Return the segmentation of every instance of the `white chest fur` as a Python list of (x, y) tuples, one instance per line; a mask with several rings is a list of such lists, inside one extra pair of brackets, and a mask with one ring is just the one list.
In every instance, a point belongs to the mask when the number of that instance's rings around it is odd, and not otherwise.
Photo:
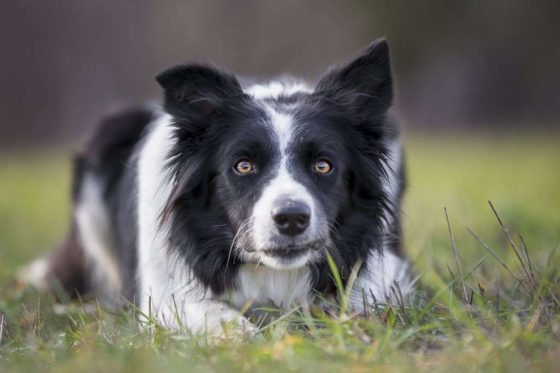
[(287, 270), (281, 270), (275, 269), (261, 265), (260, 266), (247, 264), (242, 266), (239, 271), (238, 283), (239, 285), (237, 289), (225, 295), (226, 300), (233, 304), (236, 308), (241, 309), (252, 303), (252, 307), (266, 306), (288, 310), (303, 303), (309, 303), (313, 295), (311, 289), (309, 269), (305, 267)]

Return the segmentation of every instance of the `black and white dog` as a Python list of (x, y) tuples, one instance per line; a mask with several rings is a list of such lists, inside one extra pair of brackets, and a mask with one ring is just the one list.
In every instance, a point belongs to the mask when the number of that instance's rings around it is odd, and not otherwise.
[(173, 67), (156, 76), (165, 93), (162, 109), (146, 107), (129, 108), (110, 114), (102, 121), (75, 161), (72, 230), (63, 244), (48, 258), (34, 262), (26, 280), (42, 289), (55, 280), (70, 292), (92, 293), (105, 302), (117, 305), (123, 297), (137, 301), (144, 313), (152, 312), (164, 325), (174, 329), (180, 322), (194, 331), (220, 332), (224, 320), (252, 331), (255, 327), (239, 311), (266, 306), (284, 309), (312, 303), (337, 291), (327, 259), (329, 253), (345, 282), (355, 267), (359, 269), (350, 305), (357, 312), (364, 310), (363, 295), (385, 301), (395, 280), (403, 293), (410, 291), (409, 265), (401, 256), (399, 214), (404, 178), (400, 133), (397, 123), (388, 113), (394, 96), (387, 41), (378, 39), (350, 63), (330, 70), (313, 87), (298, 81), (283, 80), (243, 87), (234, 75), (199, 63)]

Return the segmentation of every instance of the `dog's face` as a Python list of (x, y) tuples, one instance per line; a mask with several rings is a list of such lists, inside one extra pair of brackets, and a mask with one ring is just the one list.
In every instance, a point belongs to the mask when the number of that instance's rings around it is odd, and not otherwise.
[[(157, 77), (166, 92), (165, 109), (172, 117), (175, 128), (176, 144), (169, 158), (174, 187), (163, 217), (170, 219), (170, 242), (182, 250), (189, 261), (204, 263), (205, 272), (233, 271), (239, 263), (258, 263), (275, 268), (295, 268), (324, 261), (324, 249), (336, 250), (348, 264), (364, 257), (367, 246), (374, 243), (387, 203), (384, 193), (385, 131), (384, 116), (392, 101), (392, 83), (386, 41), (380, 41), (371, 45), (366, 52), (345, 66), (330, 71), (321, 79), (314, 90), (280, 94), (256, 94), (251, 88), (244, 92), (235, 77), (215, 69), (199, 65), (189, 65), (172, 68)], [(200, 273), (201, 277), (220, 275)]]
[(229, 133), (222, 134), (221, 149), (217, 154), (219, 169), (216, 185), (216, 196), (225, 208), (229, 221), (236, 233), (234, 244), (236, 251), (245, 261), (259, 263), (276, 268), (299, 267), (319, 258), (323, 253), (321, 249), (330, 244), (331, 228), (340, 212), (349, 205), (349, 191), (344, 176), (347, 171), (345, 156), (347, 150), (339, 139), (343, 136), (343, 126), (338, 125), (336, 120), (325, 115), (317, 115), (315, 105), (302, 102), (292, 107), (262, 101), (253, 103), (259, 107), (258, 117), (248, 117)]

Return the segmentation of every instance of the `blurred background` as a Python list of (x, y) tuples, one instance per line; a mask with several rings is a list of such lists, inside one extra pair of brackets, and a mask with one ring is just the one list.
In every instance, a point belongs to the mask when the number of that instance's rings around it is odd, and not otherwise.
[(560, 114), (560, 1), (457, 1), (433, 0), (420, 2), (355, 0), (348, 1), (330, 0), (303, 1), (291, 0), (186, 1), (126, 0), (67, 1), (20, 0), (2, 2), (0, 14), (0, 43), (2, 52), (0, 75), (0, 147), (70, 143), (78, 138), (103, 110), (115, 102), (158, 98), (158, 88), (152, 77), (159, 71), (174, 64), (194, 60), (213, 63), (243, 75), (262, 78), (288, 73), (314, 80), (330, 65), (347, 59), (377, 37), (388, 36), (399, 87), (398, 107), (411, 128), (472, 128), (554, 126)]
[(405, 120), (409, 186), (404, 209), (407, 250), (421, 272), (428, 272), (434, 263), (446, 272), (446, 264), (454, 262), (442, 207), (448, 207), (462, 258), (471, 264), (487, 253), (463, 229), (467, 224), (491, 244), (509, 251), (486, 201), (492, 200), (508, 225), (523, 232), (530, 247), (545, 258), (558, 241), (560, 221), (560, 149), (560, 1), (498, 0), (489, 1), (297, 0), (164, 0), (73, 0), (2, 0), (0, 14), (0, 277), (55, 245), (68, 225), (69, 203), (70, 153), (104, 110), (118, 102), (158, 100), (159, 90), (153, 75), (172, 65), (193, 60), (216, 64), (243, 76), (264, 79), (287, 73), (314, 80), (332, 64), (345, 61), (377, 37), (387, 36), (398, 85), (397, 108)]

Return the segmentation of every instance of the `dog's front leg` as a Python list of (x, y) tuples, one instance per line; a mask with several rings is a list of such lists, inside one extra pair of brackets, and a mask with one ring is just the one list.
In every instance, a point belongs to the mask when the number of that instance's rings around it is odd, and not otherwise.
[(172, 297), (166, 300), (158, 307), (149, 307), (155, 314), (151, 315), (164, 327), (170, 329), (197, 334), (204, 334), (210, 339), (214, 340), (231, 339), (249, 339), (255, 336), (258, 332), (258, 328), (237, 310), (225, 302), (219, 300), (209, 299), (203, 299), (199, 301), (194, 301), (186, 299), (180, 301)]
[(370, 312), (369, 308), (373, 308), (374, 303), (378, 302), (384, 304), (390, 299), (395, 300), (395, 295), (404, 297), (414, 290), (414, 281), (411, 275), (410, 265), (408, 261), (386, 250), (382, 255), (375, 251), (368, 259), (368, 264), (365, 271), (361, 272), (355, 282), (350, 299), (350, 307), (353, 312)]

